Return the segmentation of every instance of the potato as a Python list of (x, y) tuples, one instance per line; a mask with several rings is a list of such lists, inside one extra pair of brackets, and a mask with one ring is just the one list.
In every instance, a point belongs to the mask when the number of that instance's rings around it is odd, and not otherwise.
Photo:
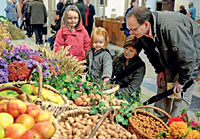
[(96, 99), (101, 100), (101, 96), (98, 94), (96, 94), (95, 97)]
[(84, 99), (83, 106), (88, 106), (88, 104)]
[(67, 120), (65, 123), (65, 127), (68, 131), (71, 127), (70, 125)]
[(82, 106), (83, 104), (83, 100), (79, 97), (75, 99), (75, 104), (78, 106)]
[(72, 124), (74, 123), (74, 118), (70, 117), (67, 118), (69, 123)]
[(137, 136), (134, 134), (132, 134), (131, 139), (137, 139)]
[(79, 117), (75, 117), (74, 120), (76, 123), (80, 121)]
[(90, 93), (89, 96), (89, 98), (94, 98), (95, 95), (92, 93)]
[(86, 119), (90, 117), (89, 114), (84, 114), (84, 118), (86, 118)]
[(98, 139), (106, 139), (104, 136), (100, 135), (99, 134)]

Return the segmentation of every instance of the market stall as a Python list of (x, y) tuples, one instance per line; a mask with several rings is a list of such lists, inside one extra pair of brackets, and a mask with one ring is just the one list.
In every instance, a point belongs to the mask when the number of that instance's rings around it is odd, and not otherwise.
[[(80, 62), (75, 58), (68, 54), (68, 50), (70, 46), (62, 49), (56, 53), (51, 52), (45, 47), (38, 46), (35, 51), (26, 44), (11, 45), (9, 35), (1, 40), (5, 43), (1, 46), (2, 50), (0, 54), (0, 138), (23, 139), (31, 139), (35, 138), (42, 139), (89, 139), (87, 138), (100, 139), (122, 138), (129, 139), (150, 139), (154, 138), (165, 139), (177, 139), (181, 138), (192, 139), (197, 139), (200, 135), (200, 122), (196, 120), (190, 120), (185, 109), (180, 116), (171, 118), (166, 112), (151, 106), (141, 106), (142, 102), (137, 102), (133, 100), (127, 101), (124, 99), (120, 100), (115, 96), (115, 92), (119, 89), (119, 85), (111, 84), (106, 85), (102, 83), (90, 82), (81, 78), (85, 68), (84, 61)], [(162, 120), (152, 113), (148, 112), (147, 109), (155, 109), (167, 115), (169, 119), (168, 126)], [(112, 21), (102, 22), (102, 26), (110, 28), (119, 26), (118, 22), (114, 27), (115, 22)], [(196, 112), (196, 116), (199, 121), (200, 112)], [(5, 32), (5, 27), (1, 29)], [(125, 98), (124, 95), (119, 98)], [(108, 35), (114, 36), (112, 33)]]

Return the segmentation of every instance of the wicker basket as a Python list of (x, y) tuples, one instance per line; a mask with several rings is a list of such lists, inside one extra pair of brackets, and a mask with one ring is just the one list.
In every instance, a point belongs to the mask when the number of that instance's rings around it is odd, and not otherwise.
[[(129, 121), (128, 130), (132, 133), (136, 134), (137, 138), (140, 139), (154, 139), (155, 137), (155, 135), (157, 135), (159, 131), (163, 131), (167, 132), (169, 129), (167, 125), (159, 118), (151, 113), (148, 112), (140, 109), (145, 108), (149, 108), (154, 109), (163, 113), (169, 118), (171, 116), (164, 111), (156, 107), (150, 106), (139, 106), (141, 107), (137, 107), (136, 110), (135, 114), (131, 117), (130, 116)], [(140, 124), (141, 121), (144, 124)], [(151, 119), (151, 123), (150, 121)], [(164, 130), (161, 130), (162, 129)]]
[[(42, 109), (46, 109), (52, 112), (54, 116), (56, 116), (69, 109), (68, 106), (69, 108), (69, 102), (67, 98), (63, 95), (60, 94), (59, 91), (52, 87), (48, 85), (43, 85), (42, 82), (43, 84), (43, 79), (42, 70), (40, 66), (39, 65), (35, 65), (30, 69), (30, 73), (27, 79), (28, 81), (20, 81), (16, 82), (7, 83), (7, 84), (11, 84), (18, 87), (22, 86), (24, 84), (29, 84), (33, 85), (38, 82), (34, 82), (30, 81), (31, 77), (32, 71), (36, 68), (38, 68), (39, 77), (38, 94), (36, 101), (34, 101), (35, 104), (40, 105), (40, 106)], [(46, 88), (45, 89), (53, 91), (55, 93), (60, 95), (64, 101), (65, 103), (64, 105), (52, 103), (53, 102), (45, 102), (41, 100), (42, 88)], [(0, 84), (0, 87), (4, 85), (2, 84)]]
[[(102, 116), (98, 114), (99, 118), (100, 117), (102, 118), (96, 123), (94, 123), (94, 121), (92, 126), (91, 123), (90, 124), (91, 125), (90, 128), (83, 128), (86, 130), (82, 131), (81, 132), (80, 139), (85, 139), (87, 138), (92, 139), (95, 134), (100, 126), (103, 122), (107, 118), (112, 110), (111, 108), (110, 110), (105, 113), (106, 114)], [(66, 121), (68, 117), (79, 117), (81, 115), (83, 118), (85, 114), (89, 114), (89, 111), (87, 110), (70, 110), (72, 111), (68, 111), (65, 113), (60, 114), (62, 115), (57, 116), (57, 120), (61, 125), (61, 123), (65, 124), (69, 122), (67, 121)], [(58, 127), (60, 131), (63, 136), (63, 139), (70, 138), (69, 136), (65, 136), (70, 134), (68, 132), (69, 130), (70, 129), (62, 131), (64, 130), (63, 129), (63, 128), (60, 126)], [(119, 125), (118, 124), (114, 124), (117, 125), (113, 128), (117, 127), (119, 131), (123, 131), (130, 135), (131, 137), (131, 134), (125, 129)], [(76, 135), (73, 134), (73, 137), (74, 139)], [(74, 121), (75, 123), (73, 124), (78, 124), (76, 123), (78, 122)], [(87, 124), (89, 125), (89, 123), (85, 123)], [(72, 133), (75, 131), (71, 131)], [(84, 126), (88, 127), (87, 125)], [(114, 128), (113, 130), (115, 130)]]
[[(15, 91), (19, 94), (18, 96), (14, 98), (8, 97), (0, 96), (0, 101), (3, 100), (14, 100), (19, 99), (24, 102), (28, 102), (30, 103), (32, 102), (28, 95), (20, 90), (20, 89), (16, 87), (12, 87), (8, 86), (10, 87), (0, 87), (0, 92), (3, 91), (10, 90)], [(57, 121), (54, 117), (53, 124), (55, 128), (55, 132), (54, 135), (49, 139), (60, 139), (61, 137), (60, 130), (59, 132), (58, 125)], [(18, 97), (21, 96), (24, 95), (23, 97)]]

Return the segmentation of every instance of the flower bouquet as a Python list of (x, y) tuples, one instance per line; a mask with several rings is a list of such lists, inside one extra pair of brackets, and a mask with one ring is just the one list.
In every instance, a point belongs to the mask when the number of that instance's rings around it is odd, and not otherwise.
[[(56, 69), (58, 68), (54, 68), (53, 63), (54, 62), (50, 59), (45, 58), (46, 56), (44, 55), (39, 51), (34, 50), (29, 48), (27, 44), (17, 45), (19, 46), (14, 46), (10, 44), (10, 40), (6, 38), (5, 40), (6, 42), (6, 46), (4, 50), (2, 52), (0, 59), (0, 83), (5, 83), (18, 81), (22, 81), (26, 80), (29, 74), (30, 69), (32, 66), (37, 64), (41, 66), (42, 68), (43, 76), (43, 80), (45, 81), (49, 81), (47, 80), (53, 77), (51, 76), (56, 76)], [(37, 69), (33, 72), (32, 79), (30, 80), (34, 81), (38, 81), (38, 76)]]
[(170, 118), (168, 122), (169, 129), (169, 133), (161, 132), (156, 136), (156, 138), (161, 139), (200, 139), (200, 112), (197, 112), (195, 113), (196, 117), (191, 120), (189, 118), (185, 109), (183, 109), (181, 115), (178, 115), (180, 116)]

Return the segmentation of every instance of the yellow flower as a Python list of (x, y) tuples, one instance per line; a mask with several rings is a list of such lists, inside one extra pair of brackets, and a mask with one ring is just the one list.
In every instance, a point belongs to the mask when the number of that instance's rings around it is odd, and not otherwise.
[(197, 131), (197, 130), (193, 130), (190, 132), (189, 133), (186, 137), (186, 139), (200, 139), (200, 132)]
[(170, 131), (173, 136), (177, 138), (180, 137), (178, 138), (186, 136), (188, 132), (187, 124), (183, 122), (172, 122), (170, 125)]

